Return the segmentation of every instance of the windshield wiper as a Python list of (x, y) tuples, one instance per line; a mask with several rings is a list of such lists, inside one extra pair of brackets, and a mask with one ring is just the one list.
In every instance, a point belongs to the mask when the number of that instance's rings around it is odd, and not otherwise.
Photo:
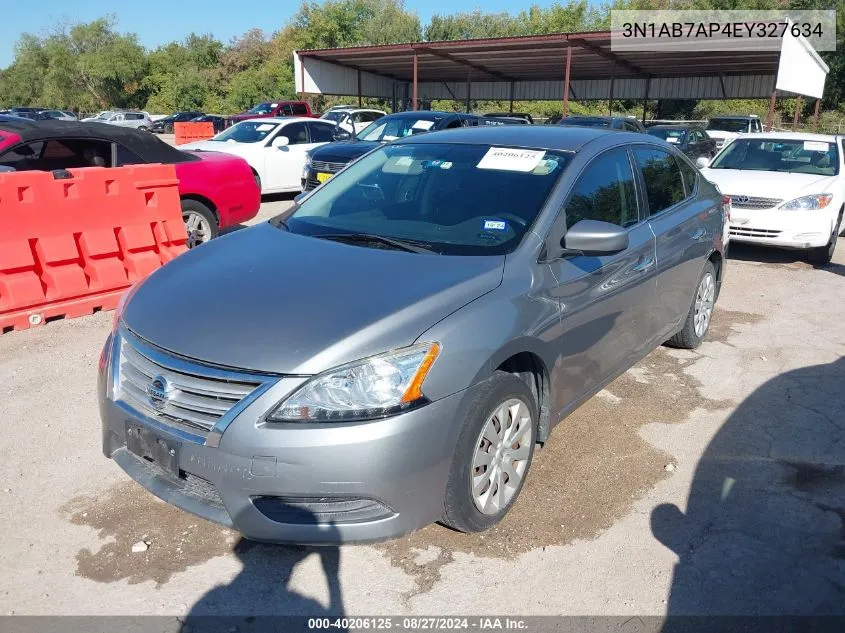
[(390, 246), (394, 249), (417, 253), (428, 253), (433, 252), (432, 248), (421, 242), (392, 238), (374, 234), (360, 233), (342, 233), (340, 234), (330, 234), (316, 235), (318, 238), (341, 242), (360, 243), (378, 243)]

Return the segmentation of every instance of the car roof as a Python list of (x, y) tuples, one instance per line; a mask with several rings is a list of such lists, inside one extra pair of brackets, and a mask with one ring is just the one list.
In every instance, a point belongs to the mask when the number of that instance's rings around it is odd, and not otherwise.
[(710, 116), (710, 120), (715, 119), (734, 119), (741, 120), (756, 119), (760, 118), (756, 115), (716, 115), (711, 117)]
[(429, 143), (453, 143), (487, 145), (501, 145), (511, 147), (538, 148), (563, 151), (577, 151), (593, 140), (610, 135), (620, 141), (649, 142), (642, 133), (615, 131), (587, 127), (545, 126), (481, 126), (440, 131), (406, 137), (396, 142)]
[(104, 123), (54, 120), (34, 121), (26, 119), (14, 120), (0, 120), (0, 130), (17, 134), (23, 142), (44, 141), (54, 139), (88, 139), (119, 143), (129, 149), (146, 162), (175, 163), (194, 160), (194, 157), (171, 146), (150, 133)]
[(689, 124), (656, 124), (650, 126), (646, 128), (647, 130), (656, 129), (681, 129), (685, 130), (690, 129), (700, 129), (701, 125)]

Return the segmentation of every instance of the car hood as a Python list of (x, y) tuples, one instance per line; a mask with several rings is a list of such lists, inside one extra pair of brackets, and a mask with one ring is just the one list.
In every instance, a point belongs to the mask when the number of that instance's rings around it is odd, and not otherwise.
[(274, 116), (272, 113), (263, 114), (259, 114), (239, 113), (241, 114), (231, 115), (227, 117), (227, 120), (237, 122), (257, 118), (266, 118)]
[(312, 160), (328, 162), (346, 163), (365, 154), (376, 147), (379, 147), (382, 143), (369, 141), (340, 141), (330, 143), (322, 146), (310, 152)]
[(122, 319), (130, 330), (154, 345), (177, 354), (216, 365), (266, 372), (304, 375), (315, 374), (350, 361), (412, 344), (428, 327), (501, 284), (505, 256), (467, 257), (419, 254), (362, 247), (293, 234), (265, 223), (227, 235), (191, 250), (154, 272), (138, 287), (125, 307)]
[(177, 149), (191, 151), (210, 152), (240, 155), (246, 154), (252, 147), (260, 147), (261, 143), (240, 143), (221, 141), (214, 141), (206, 140), (180, 145)]
[(707, 180), (718, 186), (723, 195), (746, 195), (754, 197), (771, 198), (776, 198), (787, 201), (800, 196), (825, 192), (837, 179), (836, 177), (784, 172), (741, 170), (715, 169), (705, 168), (700, 171)]

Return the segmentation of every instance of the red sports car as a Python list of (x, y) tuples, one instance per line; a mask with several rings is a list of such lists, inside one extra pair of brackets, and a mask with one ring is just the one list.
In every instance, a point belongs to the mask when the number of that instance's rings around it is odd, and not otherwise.
[(180, 151), (149, 133), (104, 124), (60, 121), (32, 121), (10, 117), (0, 117), (0, 170), (51, 170), (95, 166), (114, 167), (133, 164), (150, 163), (174, 164), (178, 179), (183, 214), (188, 234), (188, 246), (192, 247), (216, 237), (220, 229), (244, 222), (256, 216), (260, 205), (260, 192), (251, 168), (243, 159), (225, 153)]

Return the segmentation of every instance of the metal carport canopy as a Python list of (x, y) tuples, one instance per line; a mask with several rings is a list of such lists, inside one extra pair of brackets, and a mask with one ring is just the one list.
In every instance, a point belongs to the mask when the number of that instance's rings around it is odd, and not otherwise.
[[(296, 90), (301, 94), (310, 94), (407, 99), (416, 105), (417, 99), (490, 100), (564, 100), (564, 110), (569, 100), (628, 99), (711, 99), (768, 98), (775, 92), (783, 53), (779, 50), (713, 51), (694, 46), (682, 51), (660, 52), (635, 50), (611, 51), (611, 31), (602, 31), (468, 40), (444, 41), (297, 51), (294, 55)], [(807, 64), (809, 74), (826, 76), (828, 68), (810, 47), (805, 55), (791, 66)], [(802, 93), (819, 98), (817, 88)]]

